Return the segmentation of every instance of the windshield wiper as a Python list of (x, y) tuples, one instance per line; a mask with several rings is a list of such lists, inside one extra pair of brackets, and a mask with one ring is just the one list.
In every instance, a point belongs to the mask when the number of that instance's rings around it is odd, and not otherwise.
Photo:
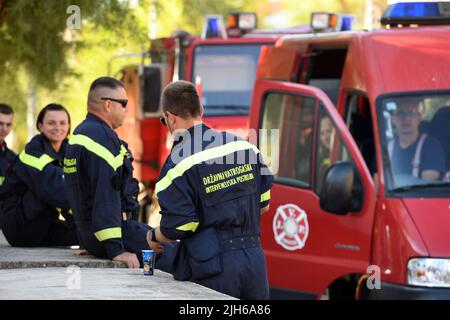
[(442, 182), (428, 183), (413, 185), (409, 185), (396, 188), (395, 188), (389, 191), (393, 192), (397, 192), (398, 193), (412, 191), (426, 189), (440, 188), (449, 187), (450, 189), (450, 182), (446, 182), (444, 181)]

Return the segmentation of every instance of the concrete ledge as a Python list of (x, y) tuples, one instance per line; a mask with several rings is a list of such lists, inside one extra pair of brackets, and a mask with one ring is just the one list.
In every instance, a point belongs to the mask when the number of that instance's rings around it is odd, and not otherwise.
[(130, 299), (137, 300), (184, 300), (188, 299), (201, 300), (225, 300), (234, 298), (191, 282), (175, 281), (170, 274), (157, 270), (153, 276), (144, 276), (142, 269), (129, 269), (69, 268), (32, 268), (30, 269), (0, 270), (0, 300), (25, 300), (29, 299), (50, 300), (66, 300), (87, 299), (102, 300), (117, 299), (126, 300)]
[(123, 263), (112, 261), (105, 259), (101, 259), (91, 256), (77, 256), (73, 255), (74, 250), (69, 249), (47, 248), (24, 248), (0, 247), (0, 269), (40, 268), (53, 267), (67, 267), (73, 265), (85, 268), (123, 268), (127, 267)]
[(230, 299), (234, 298), (188, 281), (184, 282), (174, 280), (172, 275), (155, 269), (155, 276), (143, 276), (143, 269), (127, 269), (124, 264), (104, 259), (99, 259), (92, 256), (74, 256), (74, 250), (66, 248), (24, 248), (10, 247), (0, 230), (0, 300), (38, 299), (42, 300), (105, 299), (145, 299), (156, 300), (165, 299), (169, 300), (178, 299), (182, 300), (189, 299), (203, 300)]
[(0, 269), (36, 268), (49, 267), (67, 267), (73, 265), (85, 268), (123, 268), (127, 267), (123, 263), (115, 262), (105, 259), (100, 259), (90, 255), (84, 256), (74, 256), (75, 251), (69, 248), (22, 248), (12, 247), (9, 245), (4, 237), (2, 232), (0, 232)]

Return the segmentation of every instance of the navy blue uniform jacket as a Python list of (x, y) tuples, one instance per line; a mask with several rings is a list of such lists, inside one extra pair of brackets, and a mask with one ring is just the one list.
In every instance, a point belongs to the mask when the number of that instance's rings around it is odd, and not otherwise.
[[(239, 229), (241, 235), (250, 236), (260, 236), (260, 209), (269, 204), (273, 176), (261, 160), (259, 151), (255, 146), (239, 137), (228, 133), (214, 131), (203, 124), (199, 124), (184, 132), (174, 144), (170, 155), (167, 159), (159, 176), (155, 191), (161, 208), (162, 218), (160, 228), (163, 235), (172, 240), (187, 238), (198, 230), (213, 227), (221, 232), (221, 238), (232, 238), (232, 230)], [(229, 230), (230, 236), (226, 235)]]
[[(65, 180), (69, 195), (69, 199), (73, 212), (77, 229), (94, 234), (95, 238), (104, 245), (107, 255), (111, 259), (125, 251), (122, 239), (122, 212), (130, 212), (138, 206), (137, 198), (138, 188), (137, 182), (132, 176), (132, 157), (125, 143), (119, 139), (118, 135), (104, 121), (92, 114), (88, 114), (86, 118), (75, 130), (69, 142), (64, 163)], [(85, 243), (87, 251), (89, 251), (89, 244)]]
[(4, 201), (3, 208), (3, 214), (20, 211), (25, 219), (29, 221), (43, 213), (60, 213), (62, 209), (67, 212), (70, 210), (68, 198), (64, 187), (63, 166), (63, 157), (68, 140), (64, 141), (59, 152), (55, 152), (47, 138), (42, 133), (32, 138), (32, 140), (25, 146), (25, 150), (21, 153), (8, 172), (1, 191), (1, 196)]
[(3, 185), (4, 180), (6, 175), (6, 173), (11, 164), (16, 160), (17, 156), (14, 152), (9, 149), (5, 143), (0, 147), (0, 186)]

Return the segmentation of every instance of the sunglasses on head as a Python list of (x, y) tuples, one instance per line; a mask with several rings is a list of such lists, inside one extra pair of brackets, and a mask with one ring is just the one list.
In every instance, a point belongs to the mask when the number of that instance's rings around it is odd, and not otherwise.
[[(166, 117), (167, 117), (165, 112), (163, 112), (163, 114), (160, 118), (161, 125), (162, 124), (165, 126), (167, 126)], [(172, 112), (169, 112), (172, 114), (176, 116), (178, 115)]]
[(108, 100), (120, 103), (123, 108), (126, 108), (128, 101), (127, 99), (118, 99), (107, 97), (101, 97), (101, 100)]

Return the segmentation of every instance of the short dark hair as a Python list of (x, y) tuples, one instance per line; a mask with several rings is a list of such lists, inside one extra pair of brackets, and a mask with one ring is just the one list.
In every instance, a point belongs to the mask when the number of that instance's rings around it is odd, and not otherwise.
[(406, 106), (413, 106), (420, 114), (423, 111), (421, 106), (424, 100), (418, 97), (405, 97), (403, 98), (398, 98), (396, 104), (397, 104), (397, 108), (394, 112), (401, 108), (405, 107)]
[(46, 105), (39, 113), (37, 118), (36, 125), (37, 130), (40, 131), (38, 125), (39, 123), (42, 124), (46, 114), (49, 111), (63, 111), (67, 114), (69, 123), (69, 132), (70, 134), (70, 130), (71, 120), (70, 115), (67, 109), (63, 106), (59, 104), (53, 103), (49, 103), (51, 104)]
[(201, 113), (201, 107), (199, 97), (196, 89), (194, 85), (190, 82), (182, 80), (179, 80), (168, 85), (164, 88), (161, 99), (161, 104), (164, 112), (170, 112), (185, 119), (191, 117), (198, 117)]
[(0, 103), (0, 113), (2, 114), (9, 115), (14, 114), (14, 112), (10, 105), (6, 104)]
[(90, 87), (89, 92), (99, 87), (104, 87), (112, 89), (116, 89), (120, 87), (124, 88), (124, 84), (120, 81), (114, 78), (110, 77), (100, 77), (95, 80), (92, 83)]

